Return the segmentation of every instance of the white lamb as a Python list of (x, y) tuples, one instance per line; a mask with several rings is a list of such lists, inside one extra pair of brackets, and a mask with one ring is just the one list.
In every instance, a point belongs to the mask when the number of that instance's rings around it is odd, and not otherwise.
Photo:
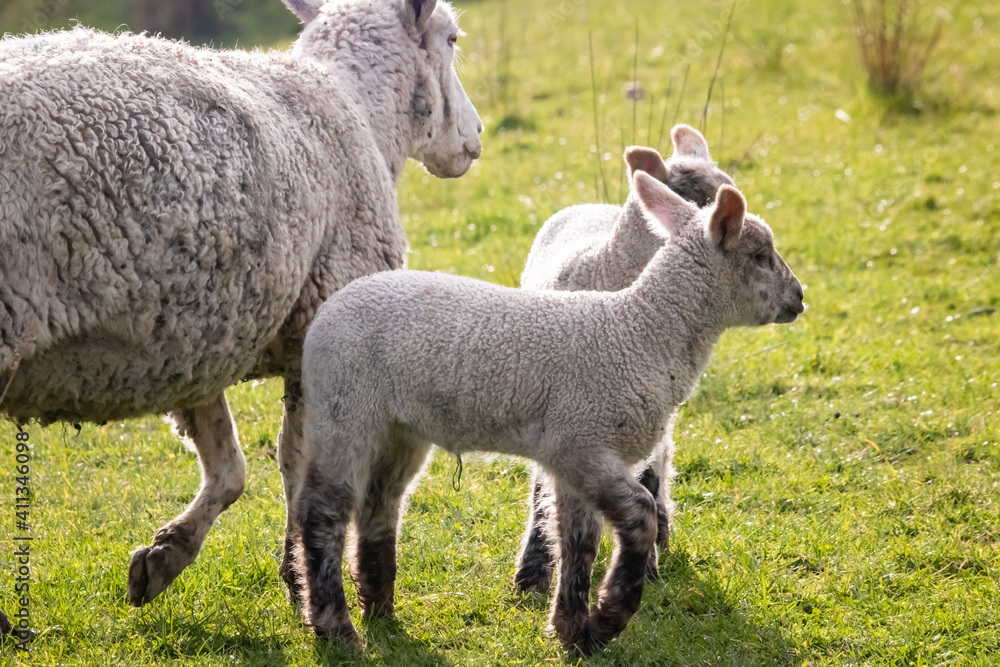
[[(631, 287), (618, 292), (566, 292), (513, 289), (451, 275), (397, 270), (359, 279), (333, 296), (318, 312), (305, 341), (303, 365), (307, 473), (294, 505), (302, 547), (295, 561), (301, 569), (306, 619), (316, 633), (332, 642), (361, 643), (349, 615), (340, 572), (346, 533), (352, 518), (356, 530), (351, 569), (365, 617), (392, 615), (397, 531), (404, 490), (420, 470), (432, 442), (455, 454), (484, 449), (537, 460), (554, 480), (561, 546), (558, 588), (552, 603), (550, 622), (565, 648), (590, 653), (619, 634), (639, 606), (646, 562), (657, 535), (656, 509), (651, 493), (637, 482), (629, 467), (645, 459), (664, 436), (668, 421), (696, 384), (722, 331), (730, 327), (793, 321), (803, 310), (801, 285), (774, 249), (770, 228), (756, 216), (746, 215), (744, 197), (731, 185), (720, 188), (713, 208), (699, 209), (644, 172), (634, 174), (634, 187), (656, 233), (670, 238)], [(598, 512), (615, 528), (616, 548), (593, 612), (588, 611), (591, 569), (602, 531)]]
[[(442, 178), (462, 176), (481, 152), (481, 124), (452, 67), (458, 28), (449, 4), (429, 0), (285, 0), (306, 25), (290, 52), (213, 51), (144, 35), (112, 35), (85, 29), (0, 40), (0, 388), (11, 384), (0, 410), (15, 421), (105, 421), (167, 411), (198, 452), (203, 484), (187, 510), (156, 533), (154, 544), (134, 551), (128, 574), (129, 602), (138, 606), (154, 598), (195, 558), (215, 517), (242, 494), (245, 462), (223, 390), (242, 379), (281, 375), (285, 382), (285, 411), (277, 448), (287, 496), (291, 496), (301, 449), (300, 368), (305, 331), (322, 301), (356, 277), (404, 266), (407, 242), (398, 217), (395, 186), (408, 155)], [(293, 581), (286, 553), (285, 581)]]
[[(536, 236), (521, 279), (522, 288), (539, 289), (616, 291), (631, 285), (663, 243), (663, 237), (651, 230), (635, 193), (631, 191), (623, 207), (601, 204), (586, 204), (569, 207), (550, 217)], [(667, 185), (681, 197), (702, 207), (713, 204), (718, 187), (724, 184), (734, 185), (731, 177), (717, 167), (711, 159), (707, 142), (699, 131), (685, 124), (678, 124), (671, 129), (674, 154), (665, 162), (655, 149), (637, 146), (627, 148), (624, 157), (630, 182), (635, 171), (645, 171)], [(515, 587), (524, 592), (544, 592), (548, 590), (555, 563), (553, 553), (556, 536), (546, 534), (552, 528), (552, 485), (541, 466), (534, 464), (532, 468), (529, 516), (514, 576)], [(658, 545), (667, 546), (673, 504), (670, 499), (673, 445), (668, 428), (667, 437), (640, 469), (639, 480), (653, 495), (657, 503)], [(657, 570), (657, 552), (650, 553), (649, 574), (655, 577)]]

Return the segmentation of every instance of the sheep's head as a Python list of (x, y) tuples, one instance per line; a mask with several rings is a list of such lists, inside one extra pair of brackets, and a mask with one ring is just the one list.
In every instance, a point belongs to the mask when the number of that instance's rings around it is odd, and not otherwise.
[[(346, 73), (367, 88), (363, 94), (380, 101), (382, 107), (390, 106), (384, 99), (393, 95), (395, 101), (389, 118), (373, 116), (372, 123), (395, 123), (402, 115), (409, 118), (406, 136), (393, 138), (393, 153), (401, 152), (423, 163), (430, 173), (442, 178), (458, 177), (466, 173), (483, 149), (479, 137), (484, 126), (455, 73), (454, 62), (458, 39), (462, 34), (457, 25), (455, 13), (445, 0), (375, 0), (371, 2), (347, 2), (331, 0), (284, 0), (286, 5), (307, 25), (296, 49), (333, 67), (354, 67)], [(373, 82), (365, 79), (367, 71), (387, 62), (395, 73), (405, 72), (406, 90), (399, 89), (400, 82)], [(341, 56), (342, 43), (357, 41), (350, 49), (360, 56), (360, 62), (349, 63)], [(389, 128), (375, 127), (375, 132), (387, 132)]]
[(637, 170), (644, 171), (666, 185), (683, 198), (701, 207), (711, 205), (715, 200), (716, 192), (722, 184), (734, 185), (732, 178), (716, 166), (710, 156), (707, 142), (702, 134), (693, 127), (680, 123), (672, 128), (671, 135), (674, 147), (673, 155), (665, 162), (655, 149), (637, 146), (629, 147), (624, 154), (630, 180)]
[(676, 194), (673, 190), (645, 172), (639, 170), (634, 177), (634, 188), (644, 209), (652, 216), (651, 225), (670, 234), (670, 243), (680, 246), (710, 282), (711, 300), (719, 308), (724, 326), (746, 326), (793, 322), (804, 310), (802, 286), (774, 247), (773, 235), (768, 225), (760, 218), (746, 212), (746, 202), (739, 190), (730, 185), (721, 185), (712, 205), (699, 209)]
[(479, 136), (483, 129), (481, 121), (459, 80), (454, 67), (459, 37), (464, 34), (458, 28), (454, 12), (447, 3), (434, 0), (404, 0), (409, 12), (419, 6), (424, 6), (415, 22), (415, 29), (420, 41), (421, 56), (424, 57), (412, 102), (413, 141), (410, 155), (424, 164), (428, 171), (437, 177), (459, 177), (471, 167), (472, 161), (481, 155), (482, 145)]

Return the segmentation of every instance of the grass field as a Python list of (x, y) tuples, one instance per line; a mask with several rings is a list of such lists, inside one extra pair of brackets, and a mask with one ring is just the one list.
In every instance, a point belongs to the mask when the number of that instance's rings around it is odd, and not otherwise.
[[(979, 0), (965, 3), (945, 30), (915, 110), (891, 109), (866, 93), (845, 6), (836, 0), (815, 4), (740, 0), (707, 114), (702, 115), (730, 4), (720, 0), (695, 3), (483, 0), (463, 2), (463, 79), (486, 124), (484, 156), (465, 178), (444, 183), (411, 166), (399, 191), (401, 213), (412, 243), (411, 268), (448, 271), (515, 286), (534, 234), (547, 216), (570, 204), (623, 198), (621, 151), (628, 143), (650, 144), (670, 153), (666, 130), (675, 119), (705, 128), (715, 156), (774, 230), (781, 253), (805, 285), (809, 310), (793, 325), (725, 333), (698, 391), (677, 419), (676, 527), (660, 581), (647, 585), (640, 610), (619, 639), (587, 665), (995, 665), (1000, 658), (1000, 236), (1000, 5)], [(566, 661), (555, 640), (546, 634), (547, 599), (515, 595), (510, 581), (526, 509), (527, 471), (523, 461), (485, 457), (465, 462), (461, 491), (452, 489), (453, 458), (437, 454), (413, 498), (401, 532), (396, 623), (363, 626), (365, 655), (319, 647), (288, 604), (278, 574), (284, 517), (283, 494), (274, 454), (281, 410), (281, 384), (235, 386), (228, 392), (248, 463), (247, 492), (216, 523), (198, 559), (161, 597), (139, 611), (127, 606), (125, 582), (129, 553), (184, 507), (198, 487), (197, 464), (158, 417), (100, 427), (26, 426), (31, 442), (32, 625), (37, 631), (29, 654), (0, 646), (0, 664), (499, 665)], [(14, 612), (15, 427), (0, 423), (0, 608)], [(634, 77), (646, 95), (634, 108), (621, 90)], [(594, 576), (602, 576), (611, 543), (606, 537)]]

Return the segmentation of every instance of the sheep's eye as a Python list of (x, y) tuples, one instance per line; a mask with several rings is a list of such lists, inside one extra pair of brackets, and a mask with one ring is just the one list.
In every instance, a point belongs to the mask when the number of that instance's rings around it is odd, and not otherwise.
[(455, 47), (454, 46), (456, 45), (458, 38), (457, 34), (453, 34), (449, 36), (448, 41), (449, 46)]
[(762, 266), (769, 266), (770, 262), (770, 252), (766, 250), (759, 250), (754, 256), (754, 261), (758, 264)]

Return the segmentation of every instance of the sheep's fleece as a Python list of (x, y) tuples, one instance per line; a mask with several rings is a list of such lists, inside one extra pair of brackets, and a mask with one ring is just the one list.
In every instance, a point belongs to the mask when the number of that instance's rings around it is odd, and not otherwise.
[(80, 28), (71, 31), (0, 42), (0, 243), (0, 381), (5, 385), (15, 358), (21, 362), (1, 409), (17, 420), (110, 420), (198, 405), (241, 378), (275, 373), (285, 363), (280, 349), (269, 348), (284, 324), (303, 329), (323, 299), (356, 276), (403, 265), (406, 242), (396, 214), (392, 182), (384, 161), (359, 128), (367, 127), (356, 106), (332, 88), (325, 70), (282, 53), (213, 52), (146, 36), (106, 34)]

